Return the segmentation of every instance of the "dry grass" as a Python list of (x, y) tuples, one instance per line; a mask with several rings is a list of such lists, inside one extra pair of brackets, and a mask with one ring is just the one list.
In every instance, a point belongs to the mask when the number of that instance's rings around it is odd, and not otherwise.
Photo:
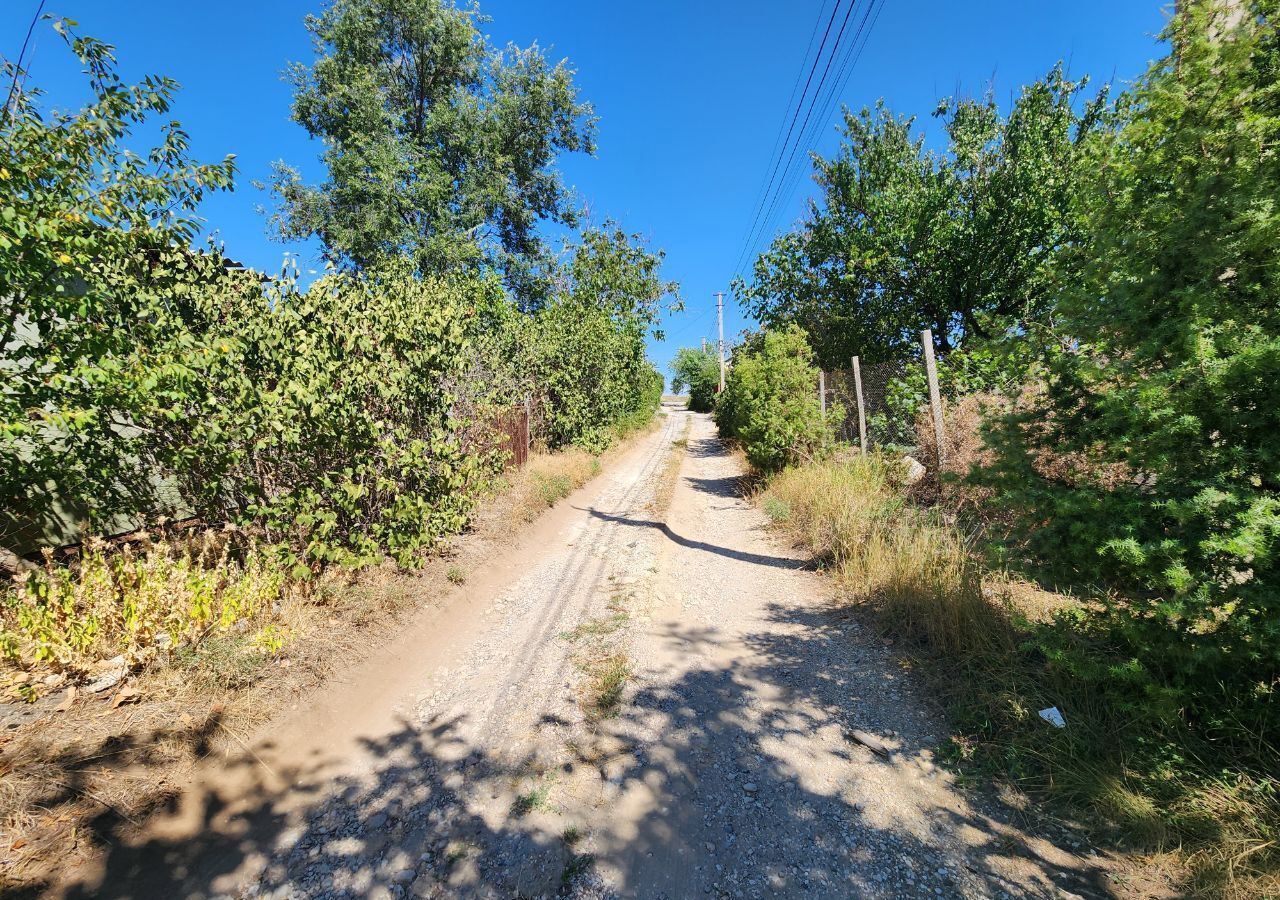
[(532, 455), (526, 467), (510, 475), (506, 495), (515, 513), (525, 522), (531, 522), (596, 476), (601, 470), (601, 458), (579, 448), (570, 448), (557, 453), (540, 453)]
[(788, 470), (770, 480), (761, 501), (766, 512), (789, 529), (799, 545), (827, 564), (848, 599), (856, 602), (873, 601), (880, 616), (897, 634), (945, 653), (1008, 643), (1010, 637), (1004, 610), (984, 597), (981, 571), (957, 528), (903, 502), (895, 464), (875, 456), (820, 462)]
[(620, 709), (624, 690), (632, 672), (632, 663), (625, 652), (618, 650), (591, 657), (579, 663), (586, 677), (582, 687), (580, 705), (589, 721), (614, 717)]

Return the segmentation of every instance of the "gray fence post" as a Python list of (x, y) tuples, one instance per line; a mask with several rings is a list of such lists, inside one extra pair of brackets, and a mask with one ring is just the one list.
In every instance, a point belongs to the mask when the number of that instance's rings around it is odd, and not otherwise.
[(924, 329), (921, 334), (935, 435), (937, 470), (940, 478), (945, 460), (943, 414), (938, 383), (931, 329)]
[(825, 419), (827, 408), (825, 378), (825, 372), (820, 370), (819, 375), (818, 390), (821, 413)]
[(856, 354), (852, 359), (852, 367), (854, 376), (857, 408), (860, 448), (860, 453), (865, 455), (867, 446), (867, 439), (865, 417), (865, 410), (860, 370), (860, 360)]
[(531, 452), (532, 440), (532, 415), (531, 398), (527, 395), (524, 400), (526, 435), (526, 453)]

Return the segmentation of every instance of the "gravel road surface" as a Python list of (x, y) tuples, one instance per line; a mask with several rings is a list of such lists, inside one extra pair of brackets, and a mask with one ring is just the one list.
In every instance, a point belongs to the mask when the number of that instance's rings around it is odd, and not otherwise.
[[(93, 881), (65, 889), (66, 896), (342, 898), (455, 897), (1107, 897), (1106, 880), (1067, 834), (1032, 833), (1020, 813), (985, 794), (960, 789), (932, 757), (946, 726), (889, 648), (854, 614), (830, 601), (823, 577), (766, 531), (762, 514), (740, 496), (741, 463), (720, 442), (708, 417), (671, 409), (661, 428), (531, 529), (487, 574), (470, 579), (464, 600), (407, 624), (401, 641), (381, 659), (333, 684), (324, 697), (265, 729), (242, 759), (211, 761), (175, 803), (113, 852)], [(850, 736), (856, 729), (884, 742), (878, 754)]]

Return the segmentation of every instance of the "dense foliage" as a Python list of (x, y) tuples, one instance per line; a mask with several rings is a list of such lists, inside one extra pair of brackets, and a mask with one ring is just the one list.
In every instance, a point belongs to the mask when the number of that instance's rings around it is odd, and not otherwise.
[(725, 390), (716, 406), (715, 419), (721, 433), (740, 442), (751, 465), (760, 471), (771, 472), (792, 464), (819, 456), (832, 442), (832, 423), (840, 417), (834, 410), (829, 418), (823, 416), (817, 392), (818, 371), (804, 331), (793, 325), (784, 329), (764, 331), (735, 351)]
[(935, 114), (945, 118), (946, 151), (926, 150), (924, 135), (913, 135), (914, 119), (896, 116), (883, 106), (845, 114), (842, 146), (832, 160), (815, 159), (815, 177), (822, 194), (801, 226), (782, 237), (756, 262), (752, 281), (734, 286), (747, 309), (767, 327), (798, 323), (808, 333), (820, 363), (827, 368), (844, 368), (855, 353), (867, 364), (919, 354), (919, 330), (931, 328), (939, 355), (977, 340), (992, 340), (1043, 318), (1055, 284), (1054, 260), (1079, 231), (1072, 200), (1085, 159), (1080, 148), (1099, 125), (1106, 94), (1085, 100), (1085, 81), (1069, 81), (1060, 67), (1022, 91), (1007, 116), (1001, 117), (993, 99), (943, 101)]
[[(1006, 120), (988, 103), (946, 103), (948, 150), (934, 155), (885, 109), (846, 116), (846, 143), (836, 158), (816, 164), (822, 196), (801, 228), (779, 239), (737, 290), (765, 324), (805, 326), (823, 364), (842, 368), (854, 352), (870, 363), (907, 364), (877, 405), (905, 426), (925, 393), (916, 347), (919, 328), (933, 328), (944, 394), (1000, 393), (998, 403), (969, 397), (989, 420), (981, 442), (966, 434), (978, 490), (957, 487), (960, 506), (947, 512), (979, 528), (998, 560), (1081, 595), (1008, 622), (1011, 638), (997, 652), (975, 641), (961, 654), (943, 645), (931, 666), (956, 682), (951, 704), (964, 739), (957, 749), (1027, 783), (1052, 787), (1163, 849), (1183, 842), (1196, 880), (1187, 891), (1209, 893), (1250, 870), (1251, 886), (1270, 897), (1277, 883), (1277, 689), (1280, 685), (1280, 598), (1276, 554), (1280, 525), (1280, 424), (1272, 387), (1280, 378), (1280, 154), (1280, 4), (1273, 0), (1179, 2), (1164, 35), (1169, 53), (1110, 105), (1056, 72), (1022, 92)], [(1064, 709), (1069, 727), (1054, 731), (1026, 712), (1052, 704)], [(743, 415), (735, 403), (723, 403), (726, 425)]]
[[(1280, 272), (1275, 259), (1280, 233), (1280, 155), (1280, 43), (1275, 0), (1264, 0), (1233, 26), (1229, 11), (1208, 3), (1189, 4), (1168, 28), (1171, 54), (1154, 65), (1115, 110), (1119, 127), (1093, 146), (1092, 177), (1080, 185), (1084, 235), (1075, 253), (1079, 282), (1059, 303), (1060, 335), (1075, 342), (1072, 352), (1053, 354), (1043, 395), (999, 434), (1004, 461), (997, 480), (1004, 502), (1037, 526), (1027, 533), (1036, 558), (1077, 580), (1100, 580), (1125, 590), (1093, 622), (1130, 662), (1126, 674), (1145, 704), (1174, 715), (1179, 711), (1219, 740), (1242, 727), (1238, 706), (1272, 707), (1280, 669), (1280, 584), (1277, 580), (1276, 542), (1280, 534), (1280, 422), (1273, 390), (1280, 377)], [(1069, 474), (1045, 471), (1049, 452), (1076, 460)]]
[(670, 365), (673, 391), (678, 394), (689, 391), (689, 408), (697, 412), (710, 412), (714, 407), (719, 386), (719, 356), (714, 350), (704, 347), (700, 349), (690, 348), (679, 348)]
[[(154, 78), (134, 87), (119, 82), (109, 46), (72, 35), (59, 23), (88, 72), (94, 100), (78, 113), (43, 116), (38, 91), (18, 91), (0, 135), (9, 152), (0, 173), (0, 306), (7, 312), (0, 356), (5, 385), (0, 392), (0, 545), (25, 549), (57, 541), (75, 524), (100, 534), (175, 513), (250, 527), (277, 548), (297, 576), (330, 562), (363, 563), (389, 553), (406, 565), (437, 539), (462, 527), (483, 483), (503, 461), (494, 430), (498, 408), (531, 400), (542, 417), (540, 438), (553, 447), (574, 443), (599, 451), (619, 431), (653, 415), (662, 380), (644, 357), (644, 343), (675, 285), (660, 278), (661, 257), (612, 224), (584, 233), (562, 263), (548, 262), (549, 293), (531, 310), (488, 273), (399, 250), (362, 257), (356, 270), (334, 267), (306, 288), (288, 270), (271, 279), (239, 268), (215, 251), (193, 251), (194, 208), (206, 191), (231, 187), (233, 163), (201, 165), (188, 159), (185, 135), (175, 123), (165, 127), (163, 145), (140, 157), (127, 151), (134, 127), (167, 110), (174, 83)], [(440, 28), (471, 27), (470, 14), (437, 10)], [(521, 187), (545, 198), (554, 182), (539, 177)]]
[(593, 152), (594, 119), (590, 105), (580, 100), (567, 63), (551, 64), (538, 47), (493, 49), (477, 26), (484, 21), (475, 7), (460, 8), (448, 0), (338, 0), (306, 20), (317, 55), (312, 65), (295, 64), (288, 73), (295, 87), (293, 118), (323, 143), (327, 180), (320, 186), (306, 186), (297, 170), (280, 164), (272, 186), (282, 202), (274, 221), (285, 238), (319, 236), (332, 260), (362, 267), (390, 254), (407, 256), (419, 272), (495, 267), (524, 302), (536, 304), (544, 297), (546, 251), (536, 229), (541, 220), (573, 225), (576, 216), (554, 163), (563, 152)]
[[(149, 77), (135, 85), (124, 84), (116, 74), (112, 48), (91, 38), (75, 36), (65, 21), (54, 23), (85, 69), (91, 98), (79, 111), (43, 113), (39, 90), (16, 91), (0, 123), (0, 140), (6, 151), (0, 166), (0, 500), (0, 543), (8, 543), (18, 526), (10, 516), (20, 511), (27, 534), (40, 535), (60, 518), (60, 503), (102, 525), (153, 503), (155, 487), (146, 464), (147, 438), (135, 425), (152, 414), (156, 381), (174, 375), (166, 366), (182, 364), (152, 351), (182, 319), (170, 299), (186, 296), (213, 266), (173, 247), (186, 245), (198, 229), (193, 210), (207, 192), (229, 188), (234, 174), (233, 159), (202, 165), (188, 157), (188, 137), (175, 122), (161, 127), (162, 142), (144, 153), (127, 150), (134, 124), (167, 113), (176, 85), (167, 78)], [(189, 335), (182, 352), (186, 359), (198, 358), (212, 346), (205, 335)], [(18, 72), (8, 64), (5, 75), (16, 78)]]

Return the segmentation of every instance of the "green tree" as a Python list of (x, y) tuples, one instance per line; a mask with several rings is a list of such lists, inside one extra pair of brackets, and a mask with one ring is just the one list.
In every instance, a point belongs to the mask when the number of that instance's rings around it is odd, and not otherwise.
[[(193, 212), (206, 193), (231, 188), (235, 169), (232, 156), (213, 164), (198, 164), (188, 155), (188, 137), (176, 121), (161, 125), (159, 144), (139, 154), (133, 128), (167, 112), (177, 85), (171, 79), (151, 76), (132, 86), (119, 78), (112, 46), (74, 33), (74, 22), (59, 19), (53, 25), (83, 66), (88, 84), (89, 101), (77, 111), (45, 110), (41, 91), (18, 88), (0, 120), (0, 284), (0, 506), (6, 519), (17, 513), (38, 535), (68, 512), (106, 524), (112, 516), (146, 508), (155, 500), (145, 438), (136, 425), (153, 402), (153, 387), (165, 364), (150, 352), (178, 302), (199, 282), (222, 271), (219, 262), (187, 250), (199, 226)], [(13, 63), (4, 64), (5, 78), (26, 85)], [(197, 353), (202, 345), (193, 337), (186, 351)]]
[(993, 339), (1043, 317), (1055, 294), (1054, 258), (1078, 233), (1072, 200), (1079, 187), (1083, 141), (1099, 127), (1106, 93), (1084, 100), (1085, 81), (1068, 80), (1060, 66), (1021, 93), (1006, 118), (1001, 116), (993, 99), (944, 101), (934, 114), (945, 119), (946, 151), (928, 151), (923, 135), (913, 135), (914, 119), (897, 117), (882, 105), (856, 113), (846, 111), (842, 146), (833, 159), (814, 159), (821, 196), (800, 228), (782, 236), (755, 263), (752, 280), (734, 285), (746, 308), (768, 328), (794, 323), (805, 329), (822, 366), (842, 368), (855, 353), (869, 363), (919, 354), (918, 331), (931, 328), (940, 356), (974, 338)]
[(574, 443), (596, 450), (608, 445), (618, 425), (651, 415), (660, 401), (662, 379), (645, 356), (645, 338), (650, 334), (661, 335), (657, 328), (664, 303), (678, 307), (678, 284), (661, 278), (662, 251), (648, 251), (638, 235), (629, 235), (613, 222), (586, 232), (559, 273), (553, 298), (535, 317), (531, 332), (534, 381), (544, 399), (548, 441), (552, 446)]
[(288, 71), (295, 88), (293, 118), (323, 143), (327, 180), (319, 186), (305, 185), (296, 169), (278, 163), (272, 187), (281, 202), (272, 221), (282, 238), (319, 237), (333, 261), (362, 268), (387, 255), (407, 256), (419, 272), (481, 267), (499, 270), (523, 301), (534, 305), (545, 296), (544, 248), (535, 228), (543, 220), (572, 225), (576, 217), (555, 164), (562, 152), (594, 152), (594, 120), (590, 105), (580, 100), (568, 63), (551, 64), (536, 45), (527, 49), (491, 47), (476, 26), (482, 21), (477, 7), (460, 8), (447, 0), (336, 0), (322, 14), (306, 17), (317, 57), (311, 65), (296, 64)]
[(710, 412), (714, 407), (719, 386), (719, 357), (714, 351), (707, 349), (679, 348), (670, 365), (672, 376), (672, 388), (675, 393), (682, 393), (687, 389), (690, 396), (689, 407), (698, 412)]
[[(1093, 619), (1129, 660), (1129, 674), (1165, 712), (1184, 711), (1194, 722), (1228, 724), (1241, 703), (1268, 704), (1280, 674), (1280, 595), (1275, 555), (1280, 529), (1280, 413), (1274, 394), (1280, 379), (1280, 204), (1280, 43), (1276, 0), (1255, 0), (1234, 25), (1224, 3), (1184, 3), (1165, 33), (1171, 48), (1118, 104), (1119, 129), (1096, 143), (1092, 177), (1079, 191), (1085, 228), (1069, 266), (1079, 284), (1060, 303), (1059, 344), (1073, 348), (1052, 358), (1044, 400), (997, 431), (1003, 458), (997, 481), (1009, 505), (1022, 514), (1033, 554), (1076, 579), (1100, 579), (1127, 589)], [(1057, 454), (1073, 460), (1068, 473), (1042, 465)]]

